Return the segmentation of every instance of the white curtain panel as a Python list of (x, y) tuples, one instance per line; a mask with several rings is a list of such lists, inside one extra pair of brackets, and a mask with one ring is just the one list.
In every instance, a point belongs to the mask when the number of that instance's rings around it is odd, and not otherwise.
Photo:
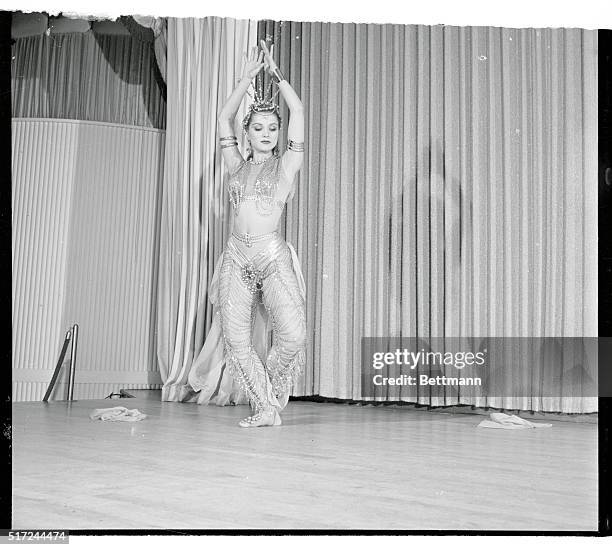
[(212, 311), (208, 296), (208, 288), (217, 259), (229, 234), (229, 204), (223, 186), (224, 172), (217, 144), (217, 115), (239, 80), (244, 62), (243, 54), (257, 42), (257, 22), (210, 17), (203, 19), (168, 19), (167, 97), (168, 101), (167, 134), (162, 204), (160, 265), (157, 326), (158, 360), (163, 382), (162, 400), (181, 400), (191, 365), (202, 347), (212, 319)]

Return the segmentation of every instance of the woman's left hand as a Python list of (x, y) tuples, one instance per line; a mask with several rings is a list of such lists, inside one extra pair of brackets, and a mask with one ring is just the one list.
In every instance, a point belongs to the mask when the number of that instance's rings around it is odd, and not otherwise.
[(277, 66), (273, 58), (274, 47), (273, 43), (270, 50), (268, 48), (265, 41), (261, 39), (260, 43), (264, 54), (264, 66), (268, 73), (272, 74), (275, 69), (277, 69)]

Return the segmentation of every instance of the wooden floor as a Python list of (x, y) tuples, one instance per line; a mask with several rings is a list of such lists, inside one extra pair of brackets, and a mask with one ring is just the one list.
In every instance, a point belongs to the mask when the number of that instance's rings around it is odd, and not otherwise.
[[(482, 415), (454, 414), (409, 409), (291, 401), (283, 415), (284, 425), (277, 428), (241, 429), (235, 424), (248, 413), (247, 407), (215, 407), (137, 399), (13, 404), (13, 529), (324, 529), (597, 530), (597, 424), (554, 421), (551, 429), (511, 431), (475, 428)], [(136, 408), (150, 416), (136, 423), (91, 421), (87, 416), (92, 409), (119, 405)]]

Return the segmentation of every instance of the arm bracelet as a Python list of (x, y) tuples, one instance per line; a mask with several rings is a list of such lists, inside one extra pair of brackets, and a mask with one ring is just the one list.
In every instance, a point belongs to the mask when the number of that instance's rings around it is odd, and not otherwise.
[(289, 138), (288, 145), (288, 149), (289, 149), (296, 152), (304, 152), (304, 142), (296, 142), (290, 139)]
[(221, 137), (220, 140), (221, 142), (226, 141), (237, 141), (237, 137), (232, 135), (233, 136)]
[(222, 143), (220, 147), (222, 148), (237, 147), (237, 142), (233, 142), (231, 143), (223, 144)]
[(279, 83), (283, 80), (285, 80), (285, 79), (282, 73), (277, 66), (271, 71), (271, 73), (276, 79), (277, 83)]

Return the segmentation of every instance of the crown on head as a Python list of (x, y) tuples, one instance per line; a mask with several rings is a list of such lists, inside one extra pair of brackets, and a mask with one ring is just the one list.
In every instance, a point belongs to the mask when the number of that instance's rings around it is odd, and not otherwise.
[(258, 86), (253, 86), (254, 92), (252, 95), (247, 89), (248, 94), (253, 100), (249, 107), (248, 113), (244, 118), (242, 124), (244, 131), (246, 132), (252, 115), (256, 113), (274, 113), (277, 115), (279, 122), (279, 127), (280, 129), (281, 121), (279, 104), (275, 103), (275, 99), (279, 92), (278, 89), (273, 96), (272, 91), (273, 84), (272, 80), (264, 93), (261, 75), (257, 76)]

